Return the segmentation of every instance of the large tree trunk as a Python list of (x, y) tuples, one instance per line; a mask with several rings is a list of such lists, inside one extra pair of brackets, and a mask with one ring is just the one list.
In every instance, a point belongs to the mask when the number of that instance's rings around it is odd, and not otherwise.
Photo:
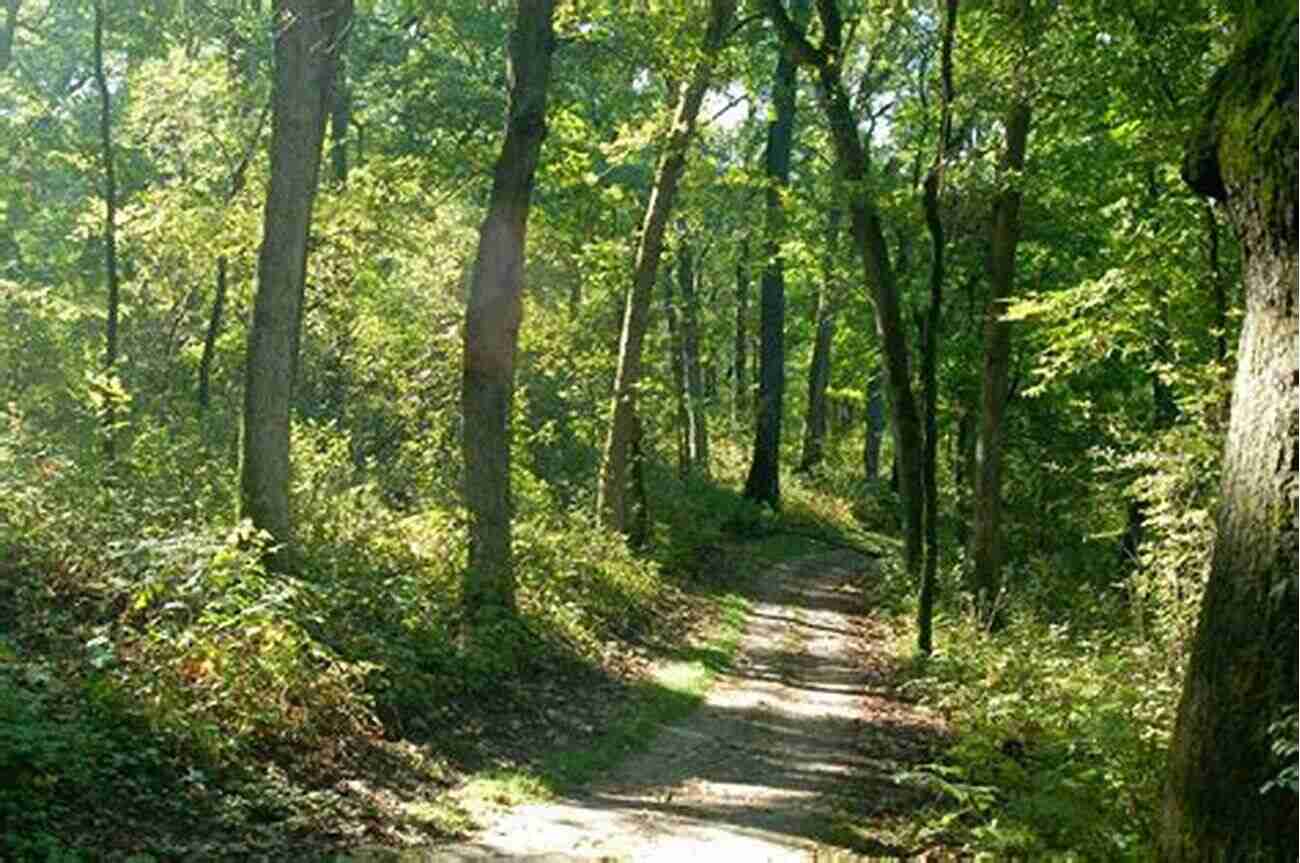
[(552, 27), (554, 0), (519, 0), (509, 43), (507, 117), (502, 148), (494, 170), (494, 180), (470, 282), (465, 324), (462, 390), (463, 429), (462, 450), (465, 462), (465, 496), (469, 517), (469, 558), (464, 580), (462, 600), (465, 624), (470, 628), (515, 612), (515, 588), (511, 551), (512, 523), (510, 419), (513, 396), (515, 355), (522, 314), (525, 239), (533, 182), (546, 129), (545, 114), (554, 38)]
[(1222, 200), (1242, 246), (1246, 312), (1239, 344), (1213, 557), (1178, 714), (1163, 805), (1159, 852), (1163, 861), (1294, 861), (1297, 845), (1297, 796), (1283, 786), (1262, 790), (1287, 763), (1270, 752), (1270, 724), (1297, 708), (1297, 505), (1300, 492), (1300, 374), (1297, 370), (1297, 88), (1295, 60), (1297, 21), (1295, 9), (1256, 0), (1243, 11), (1237, 52), (1212, 84), (1211, 105), (1189, 149), (1183, 175), (1197, 192)]
[[(797, 67), (789, 52), (783, 51), (778, 60), (773, 83), (773, 120), (769, 123), (765, 154), (766, 187), (765, 191), (764, 268), (761, 276), (760, 311), (759, 388), (754, 443), (750, 466), (743, 493), (746, 498), (767, 503), (775, 508), (780, 507), (780, 444), (785, 380), (784, 331), (785, 298), (784, 287), (784, 266), (780, 251), (785, 225), (785, 218), (781, 195), (789, 180), (797, 90)], [(794, 0), (795, 26), (801, 29), (806, 20), (808, 6), (806, 0)]]
[(701, 56), (691, 73), (688, 83), (681, 89), (667, 141), (657, 167), (638, 243), (631, 287), (627, 295), (621, 334), (610, 427), (604, 446), (598, 487), (597, 510), (601, 523), (607, 528), (625, 533), (627, 520), (626, 505), (628, 451), (634, 430), (637, 392), (642, 372), (642, 346), (647, 326), (651, 299), (663, 245), (664, 235), (685, 163), (686, 153), (700, 106), (712, 76), (713, 68), (735, 10), (736, 0), (711, 0)]
[(808, 471), (822, 461), (828, 422), (827, 395), (831, 369), (831, 353), (835, 322), (835, 307), (833, 296), (837, 291), (833, 284), (842, 210), (834, 203), (829, 212), (825, 273), (817, 295), (814, 316), (814, 346), (808, 374), (808, 390), (803, 447), (799, 470)]
[(700, 355), (698, 282), (699, 274), (689, 245), (684, 243), (681, 252), (678, 275), (682, 301), (681, 336), (681, 355), (685, 374), (686, 392), (687, 445), (692, 469), (707, 477), (710, 473), (710, 459), (703, 373)]
[(925, 543), (925, 560), (918, 605), (918, 650), (927, 656), (932, 650), (932, 621), (938, 562), (937, 407), (938, 392), (937, 367), (944, 275), (945, 234), (940, 212), (940, 202), (951, 129), (951, 104), (953, 96), (952, 51), (958, 11), (958, 0), (946, 0), (941, 52), (940, 121), (936, 157), (924, 183), (924, 214), (932, 246), (932, 258), (930, 274), (930, 299), (923, 327), (922, 381), (925, 442), (923, 460)]
[(349, 24), (353, 0), (277, 0), (274, 6), (275, 34), (270, 179), (264, 215), (263, 239), (258, 262), (258, 284), (248, 339), (241, 461), (240, 513), (269, 534), (280, 549), (278, 563), (291, 565), (293, 533), (289, 500), (290, 466), (290, 409), (297, 363), (311, 215), (316, 192), (326, 117), (331, 103), (338, 37)]
[(862, 259), (864, 281), (873, 302), (877, 333), (880, 340), (898, 463), (905, 530), (905, 565), (908, 573), (919, 582), (922, 560), (922, 438), (920, 417), (911, 383), (909, 353), (901, 316), (901, 304), (876, 202), (872, 197), (867, 158), (841, 77), (843, 23), (835, 0), (818, 0), (817, 6), (823, 33), (822, 45), (815, 47), (806, 40), (776, 0), (767, 0), (766, 7), (787, 50), (801, 63), (813, 66), (819, 75), (819, 95), (829, 124), (836, 153), (837, 167), (848, 189), (851, 232)]
[[(1001, 528), (1001, 488), (1005, 413), (1008, 401), (1011, 324), (1001, 318), (1013, 286), (1016, 253), (1020, 232), (1021, 191), (1014, 183), (997, 196), (993, 211), (990, 259), (991, 294), (985, 316), (980, 418), (976, 448), (976, 464), (973, 512), (970, 583), (979, 617), (992, 625), (995, 621), (1004, 552), (1004, 540)], [(1006, 122), (1005, 149), (1002, 160), (1002, 170), (1018, 172), (1023, 170), (1031, 113), (1028, 101), (1019, 101), (1011, 107)]]
[[(99, 131), (103, 177), (104, 229), (104, 258), (107, 295), (103, 373), (110, 378), (115, 374), (118, 355), (118, 330), (120, 302), (116, 234), (117, 185), (111, 120), (112, 114), (112, 101), (104, 64), (104, 33), (107, 15), (105, 0), (97, 0), (94, 9), (93, 49), (94, 75), (100, 97)], [(106, 459), (111, 462), (115, 456), (115, 435), (116, 415), (114, 401), (106, 401), (103, 419), (103, 445)]]

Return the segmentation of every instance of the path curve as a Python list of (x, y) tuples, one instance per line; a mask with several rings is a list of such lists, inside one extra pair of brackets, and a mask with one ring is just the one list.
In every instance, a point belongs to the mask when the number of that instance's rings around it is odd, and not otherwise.
[(704, 852), (712, 861), (795, 861), (843, 859), (828, 842), (838, 812), (852, 807), (855, 787), (860, 799), (862, 784), (851, 780), (869, 768), (859, 740), (871, 679), (856, 654), (864, 603), (858, 584), (867, 559), (847, 551), (803, 558), (773, 567), (755, 583), (750, 612), (734, 666), (717, 680), (700, 709), (658, 734), (646, 751), (637, 754), (581, 793), (555, 801), (522, 805), (505, 813), (471, 842), (424, 852), (420, 859), (433, 863), (498, 860), (557, 861), (687, 861)]

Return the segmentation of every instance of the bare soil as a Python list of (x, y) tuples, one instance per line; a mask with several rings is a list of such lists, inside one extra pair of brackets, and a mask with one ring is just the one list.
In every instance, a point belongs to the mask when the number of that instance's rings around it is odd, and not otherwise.
[(944, 732), (941, 721), (897, 696), (890, 686), (896, 664), (888, 652), (879, 621), (870, 615), (863, 586), (870, 582), (873, 563), (855, 553), (840, 551), (775, 566), (754, 583), (750, 616), (733, 666), (721, 675), (701, 709), (661, 731), (647, 748), (580, 792), (559, 800), (521, 805), (503, 813), (470, 842), (402, 853), (401, 860), (439, 862), (500, 860), (573, 861), (687, 861), (702, 853), (715, 861), (823, 861), (912, 854), (853, 828), (894, 812), (906, 811), (927, 802), (891, 780), (895, 771), (927, 759)]

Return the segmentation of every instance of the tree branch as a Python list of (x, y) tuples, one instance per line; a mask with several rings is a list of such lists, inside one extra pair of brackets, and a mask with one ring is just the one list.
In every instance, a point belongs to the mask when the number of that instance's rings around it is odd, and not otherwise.
[(815, 47), (799, 30), (781, 4), (781, 0), (765, 0), (767, 15), (776, 29), (783, 47), (793, 62), (799, 65), (819, 66), (824, 64), (827, 59), (824, 48)]

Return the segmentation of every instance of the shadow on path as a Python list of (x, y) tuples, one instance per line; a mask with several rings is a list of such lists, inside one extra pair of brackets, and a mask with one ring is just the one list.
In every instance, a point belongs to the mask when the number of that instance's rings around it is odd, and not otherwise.
[(724, 671), (703, 705), (686, 719), (661, 731), (647, 750), (631, 757), (608, 776), (568, 799), (516, 807), (469, 844), (402, 855), (404, 860), (447, 861), (494, 860), (598, 860), (681, 861), (705, 851), (715, 860), (806, 860), (853, 859), (848, 850), (887, 856), (899, 850), (851, 837), (843, 828), (844, 816), (881, 810), (880, 798), (900, 798), (889, 777), (900, 767), (921, 759), (939, 736), (936, 722), (889, 695), (878, 664), (861, 661), (865, 640), (864, 600), (857, 585), (867, 560), (849, 552), (834, 552), (777, 566), (754, 584), (752, 612), (734, 666)]

